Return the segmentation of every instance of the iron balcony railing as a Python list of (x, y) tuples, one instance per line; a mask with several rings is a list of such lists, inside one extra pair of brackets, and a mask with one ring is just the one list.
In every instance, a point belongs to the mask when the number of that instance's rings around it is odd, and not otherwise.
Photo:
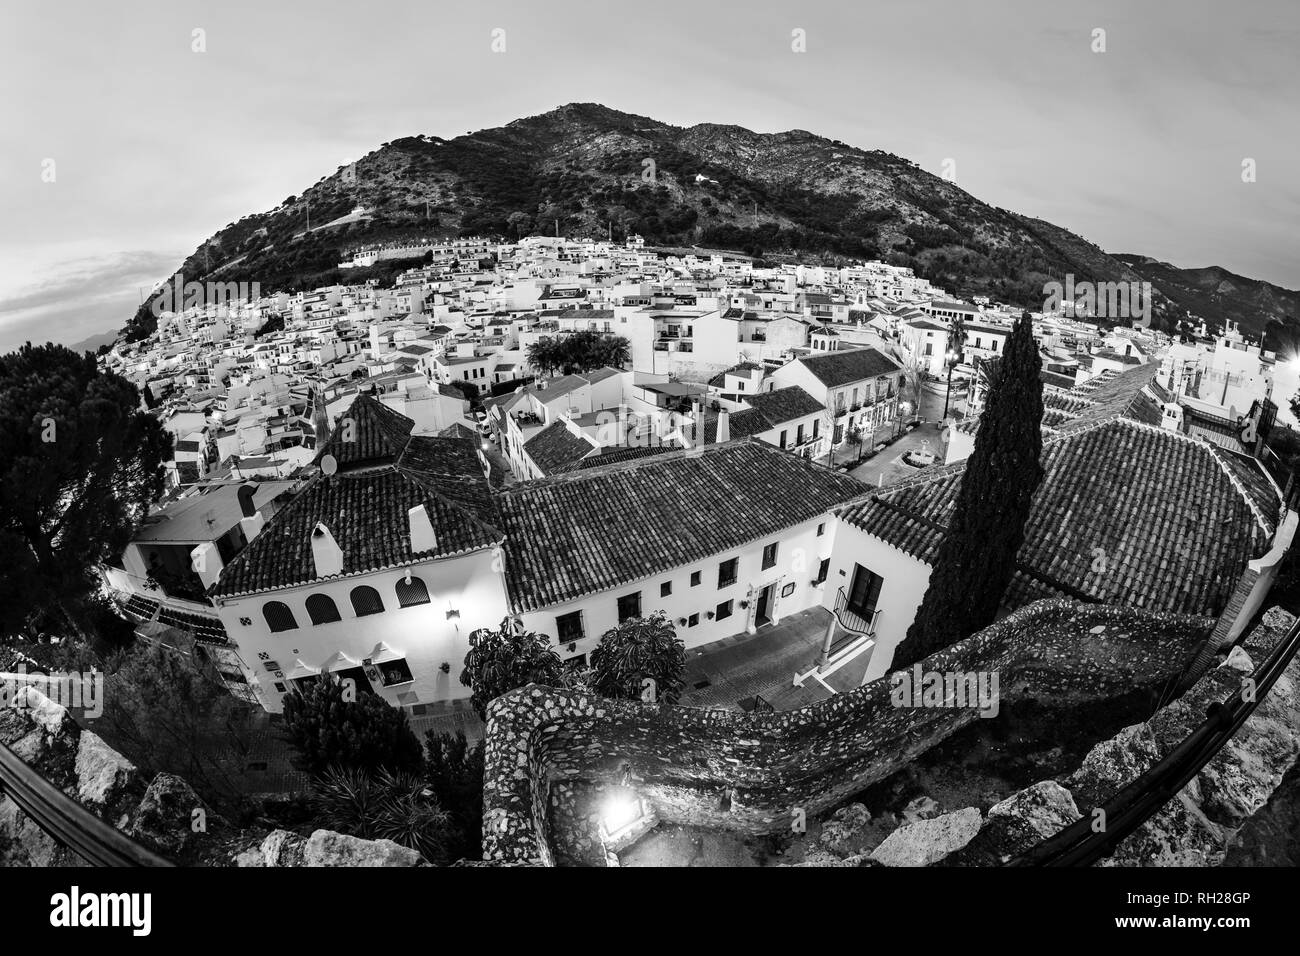
[(851, 602), (842, 586), (838, 590), (834, 613), (839, 623), (846, 629), (852, 631), (856, 634), (870, 636), (874, 634), (876, 624), (880, 614), (880, 609), (867, 609)]

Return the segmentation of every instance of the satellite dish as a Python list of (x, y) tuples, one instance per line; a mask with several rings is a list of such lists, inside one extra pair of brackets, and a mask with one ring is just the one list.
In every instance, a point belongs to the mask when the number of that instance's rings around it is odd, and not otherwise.
[(337, 462), (333, 455), (328, 454), (322, 457), (320, 465), (322, 472), (327, 476), (333, 475), (337, 470)]

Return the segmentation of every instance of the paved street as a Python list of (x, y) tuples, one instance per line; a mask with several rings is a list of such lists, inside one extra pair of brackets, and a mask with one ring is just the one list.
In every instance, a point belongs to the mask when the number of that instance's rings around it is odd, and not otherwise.
[[(793, 685), (795, 673), (806, 673), (814, 667), (820, 654), (830, 612), (818, 606), (783, 619), (779, 624), (762, 627), (753, 635), (743, 633), (687, 652), (685, 689), (679, 703), (685, 706), (739, 709), (741, 703), (757, 694), (778, 710), (796, 709), (830, 697), (832, 693), (814, 679), (808, 678), (800, 688)], [(859, 686), (871, 656), (869, 649), (833, 673), (825, 680), (837, 692), (846, 692)]]
[[(923, 423), (876, 455), (852, 470), (849, 474), (866, 484), (878, 486), (888, 485), (918, 474), (923, 470), (905, 463), (902, 456), (908, 452), (920, 449), (928, 443), (928, 450), (935, 454), (939, 463), (943, 461), (944, 451), (940, 421), (944, 407), (944, 391), (933, 392), (922, 389), (920, 413)], [(964, 402), (958, 398), (958, 391), (954, 384), (954, 396), (949, 408), (950, 417), (960, 420), (964, 414)]]

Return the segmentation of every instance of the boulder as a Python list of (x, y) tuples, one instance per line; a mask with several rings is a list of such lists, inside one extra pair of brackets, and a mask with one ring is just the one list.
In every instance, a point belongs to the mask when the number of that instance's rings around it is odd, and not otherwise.
[(303, 848), (303, 865), (311, 867), (409, 867), (425, 865), (423, 857), (416, 851), (402, 846), (390, 840), (367, 840), (327, 830), (320, 829), (313, 832)]
[(927, 866), (962, 848), (976, 836), (981, 827), (981, 813), (976, 807), (970, 807), (961, 810), (903, 825), (888, 836), (870, 855), (873, 860), (887, 866), (906, 867)]
[(111, 748), (96, 734), (90, 731), (83, 731), (80, 736), (75, 761), (77, 799), (94, 812), (110, 812), (116, 809), (124, 809), (123, 805), (137, 793), (142, 784), (141, 772), (126, 758)]
[(127, 835), (150, 846), (163, 855), (174, 856), (191, 848), (204, 834), (224, 829), (228, 826), (223, 818), (211, 810), (182, 778), (162, 771), (152, 781), (126, 827)]

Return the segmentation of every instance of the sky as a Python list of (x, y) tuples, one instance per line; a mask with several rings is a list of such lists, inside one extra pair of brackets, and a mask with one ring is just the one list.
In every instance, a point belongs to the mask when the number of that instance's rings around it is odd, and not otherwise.
[[(1300, 289), (1300, 1), (1077, 0), (820, 0), (525, 2), (198, 0), (5, 0), (0, 7), (0, 352), (28, 340), (73, 343), (124, 324), (146, 291), (214, 232), (249, 213), (265, 211), (390, 139), (421, 133), (450, 137), (577, 102), (594, 102), (682, 126), (715, 121), (770, 132), (796, 128), (905, 157), (938, 174), (950, 159), (957, 184), (987, 203), (1055, 222), (1111, 252), (1138, 252), (1184, 267), (1213, 265)], [(1242, 163), (1254, 160), (1255, 181), (1243, 182)], [(492, 51), (494, 30), (504, 30), (505, 51)], [(793, 50), (795, 30), (803, 31), (805, 52)]]

